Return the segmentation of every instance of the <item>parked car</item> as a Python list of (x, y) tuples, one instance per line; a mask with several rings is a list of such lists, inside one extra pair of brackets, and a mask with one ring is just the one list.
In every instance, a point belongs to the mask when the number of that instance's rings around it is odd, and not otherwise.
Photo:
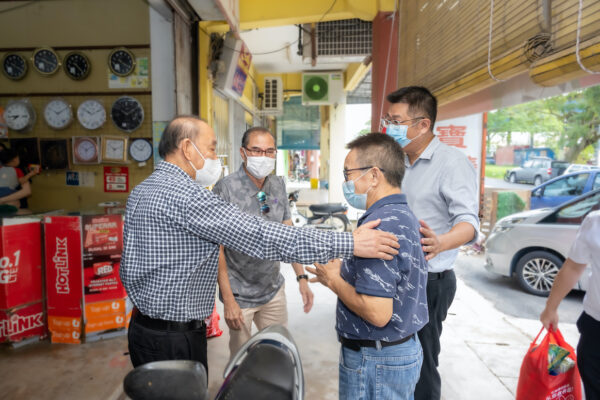
[(490, 155), (486, 156), (486, 164), (489, 165), (495, 165), (496, 163), (495, 158), (492, 156), (488, 156)]
[(589, 165), (579, 164), (570, 164), (566, 170), (564, 171), (564, 175), (566, 175), (575, 172), (583, 171), (587, 171), (596, 169), (600, 169), (600, 166)]
[[(533, 210), (511, 215), (501, 219), (496, 223), (485, 244), (486, 252), (486, 263), (485, 268), (489, 271), (511, 277), (515, 277), (520, 286), (527, 292), (541, 296), (546, 296), (550, 293), (555, 277), (566, 258), (581, 223), (587, 214), (596, 210), (600, 210), (600, 189), (585, 194), (558, 207)], [(589, 277), (585, 272), (573, 289), (587, 290)]]
[(568, 166), (568, 163), (561, 161), (553, 160), (547, 157), (533, 157), (525, 162), (522, 166), (507, 171), (505, 175), (505, 179), (512, 183), (522, 182), (532, 184), (536, 186), (555, 177), (562, 175)]
[(531, 196), (531, 203), (530, 208), (535, 209), (545, 207), (554, 207), (564, 203), (592, 190), (600, 189), (600, 168), (597, 169), (563, 175), (546, 182), (532, 189)]

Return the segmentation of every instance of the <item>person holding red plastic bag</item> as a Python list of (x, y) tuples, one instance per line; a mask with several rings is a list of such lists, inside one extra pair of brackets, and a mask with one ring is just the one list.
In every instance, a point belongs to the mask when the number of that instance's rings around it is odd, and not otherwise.
[(591, 275), (587, 292), (584, 299), (584, 310), (577, 322), (580, 337), (577, 348), (577, 363), (582, 380), (587, 400), (600, 400), (600, 211), (594, 211), (584, 219), (569, 253), (569, 257), (565, 262), (556, 277), (544, 310), (541, 314), (540, 319), (546, 329), (553, 331), (557, 331), (559, 318), (557, 309), (562, 300), (574, 286), (589, 264), (591, 268)]

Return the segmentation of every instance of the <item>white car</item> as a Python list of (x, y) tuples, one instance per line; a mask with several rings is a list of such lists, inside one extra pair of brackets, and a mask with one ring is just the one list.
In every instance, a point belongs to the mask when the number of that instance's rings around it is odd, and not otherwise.
[(564, 172), (563, 175), (566, 175), (570, 173), (583, 171), (587, 171), (596, 169), (600, 169), (600, 166), (589, 165), (581, 164), (570, 164)]
[[(521, 287), (530, 293), (541, 296), (548, 296), (552, 287), (555, 277), (567, 256), (581, 222), (589, 212), (600, 209), (600, 190), (593, 190), (555, 208), (545, 208), (527, 211), (505, 217), (497, 222), (485, 244), (486, 254), (486, 270), (511, 277), (515, 276)], [(585, 272), (573, 289), (587, 290), (589, 277)]]

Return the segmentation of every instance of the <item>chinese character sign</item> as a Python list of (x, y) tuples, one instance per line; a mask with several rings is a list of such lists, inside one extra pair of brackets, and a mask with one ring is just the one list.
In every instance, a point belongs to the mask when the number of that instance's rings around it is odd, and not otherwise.
[[(481, 172), (481, 157), (482, 145), (483, 123), (483, 114), (473, 114), (468, 116), (445, 120), (436, 122), (434, 132), (441, 142), (458, 149), (465, 154), (474, 167), (479, 178)], [(479, 179), (478, 180), (478, 189), (479, 187)]]

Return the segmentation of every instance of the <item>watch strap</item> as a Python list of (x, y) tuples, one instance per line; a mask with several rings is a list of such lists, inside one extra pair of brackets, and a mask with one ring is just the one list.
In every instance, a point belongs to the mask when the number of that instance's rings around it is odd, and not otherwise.
[(301, 279), (305, 279), (308, 280), (309, 279), (308, 275), (304, 274), (303, 274), (296, 276), (296, 280), (299, 282)]

